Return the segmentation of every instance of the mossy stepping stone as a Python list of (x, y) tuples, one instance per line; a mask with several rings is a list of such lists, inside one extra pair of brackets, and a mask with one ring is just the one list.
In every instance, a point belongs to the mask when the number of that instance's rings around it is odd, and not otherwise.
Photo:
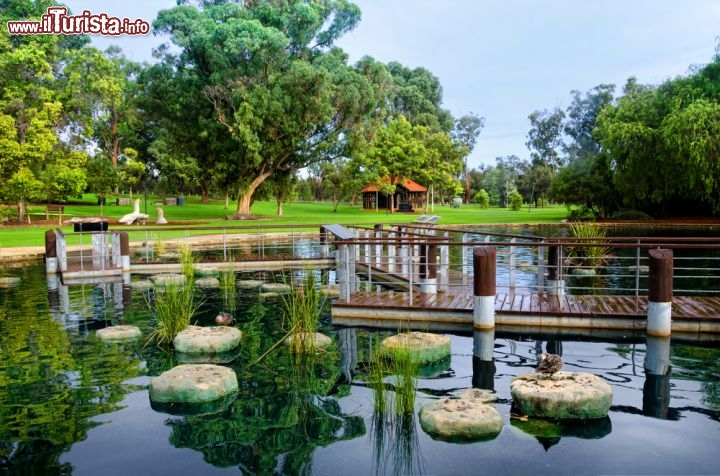
[(193, 326), (189, 326), (175, 336), (173, 343), (175, 351), (192, 354), (209, 354), (229, 352), (239, 346), (242, 332), (237, 328), (226, 326), (213, 326), (207, 327)]
[(263, 283), (260, 289), (264, 292), (286, 293), (291, 291), (291, 287), (289, 284), (281, 283)]
[(405, 352), (409, 352), (411, 362), (419, 364), (427, 363), (437, 361), (445, 358), (451, 354), (450, 338), (445, 335), (417, 332), (407, 332), (386, 338), (381, 342), (380, 349), (381, 354), (387, 357), (392, 358), (398, 351)]
[(142, 290), (148, 290), (153, 288), (154, 286), (153, 282), (149, 280), (140, 280), (138, 281), (134, 281), (130, 283), (130, 287), (131, 289)]
[(576, 372), (557, 372), (551, 376), (535, 373), (519, 375), (512, 380), (511, 387), (511, 393), (516, 413), (529, 416), (553, 419), (590, 419), (606, 417), (612, 402), (612, 387), (601, 378), (593, 374)]
[(109, 342), (116, 342), (131, 341), (140, 337), (142, 333), (138, 327), (130, 325), (118, 325), (116, 326), (108, 327), (97, 330), (96, 334), (102, 341)]
[(164, 252), (166, 253), (161, 253), (157, 254), (157, 258), (161, 260), (172, 261), (180, 260), (179, 259), (179, 253), (171, 252)]
[(21, 284), (21, 278), (17, 277), (0, 277), (0, 287), (4, 288), (8, 288), (17, 286)]
[(321, 333), (316, 332), (314, 333), (306, 333), (303, 332), (291, 335), (285, 339), (285, 344), (294, 352), (313, 352), (316, 350), (328, 347), (332, 342), (331, 338)]
[(264, 282), (260, 280), (239, 280), (236, 284), (239, 289), (255, 289), (260, 288), (263, 284)]
[(595, 269), (594, 268), (578, 267), (574, 267), (576, 268), (572, 268), (571, 272), (573, 275), (582, 276), (595, 276), (597, 273)]
[(154, 275), (150, 277), (151, 281), (157, 286), (161, 287), (174, 286), (181, 286), (185, 284), (187, 280), (186, 276), (182, 274), (171, 273), (162, 274)]
[(324, 285), (320, 287), (320, 293), (323, 297), (330, 298), (334, 298), (339, 297), (340, 291), (339, 285)]
[(152, 379), (149, 386), (150, 398), (152, 402), (167, 403), (200, 403), (213, 401), (221, 399), (238, 391), (238, 382), (235, 372), (227, 367), (210, 364), (183, 364), (175, 367)]
[(206, 268), (202, 267), (204, 268), (196, 268), (194, 271), (195, 276), (200, 277), (216, 277), (220, 275), (220, 270), (217, 268), (211, 268), (213, 267)]
[(195, 286), (199, 288), (220, 288), (220, 282), (218, 278), (210, 277), (205, 277), (203, 278), (199, 278), (195, 280)]
[(422, 406), (419, 412), (419, 419), (421, 426), (426, 433), (435, 438), (453, 441), (472, 441), (493, 439), (500, 433), (503, 427), (503, 421), (501, 416), (495, 408), (487, 403), (493, 398), (485, 392), (473, 390), (464, 392), (455, 398), (445, 398), (428, 403)]

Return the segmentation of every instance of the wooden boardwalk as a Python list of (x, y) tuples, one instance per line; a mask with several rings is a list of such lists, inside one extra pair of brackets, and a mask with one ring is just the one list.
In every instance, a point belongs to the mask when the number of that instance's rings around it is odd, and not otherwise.
[[(565, 295), (561, 297), (539, 293), (498, 293), (495, 300), (496, 323), (509, 325), (643, 330), (647, 315), (647, 297), (604, 295)], [(474, 299), (470, 292), (455, 292), (427, 294), (391, 291), (353, 293), (348, 300), (336, 300), (331, 307), (334, 322), (346, 324), (354, 320), (378, 322), (386, 318), (391, 321), (401, 320), (472, 325)], [(673, 331), (694, 332), (720, 332), (720, 297), (696, 297), (674, 296), (672, 306)]]

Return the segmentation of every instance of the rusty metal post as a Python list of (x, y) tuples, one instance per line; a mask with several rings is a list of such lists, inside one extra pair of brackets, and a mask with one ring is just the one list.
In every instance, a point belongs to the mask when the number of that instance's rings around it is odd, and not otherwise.
[(489, 329), (495, 327), (495, 309), (494, 304), (496, 296), (496, 267), (497, 251), (495, 247), (491, 246), (483, 246), (473, 248), (473, 291), (474, 297), (473, 320), (474, 329)]
[(673, 293), (673, 251), (669, 249), (654, 249), (649, 251), (649, 280), (646, 334), (654, 336), (669, 336), (671, 332), (671, 309)]
[(57, 245), (55, 232), (52, 230), (47, 230), (45, 233), (45, 256), (46, 274), (53, 274), (57, 273)]
[(374, 236), (377, 241), (375, 248), (375, 264), (377, 267), (381, 266), (382, 257), (383, 251), (383, 245), (381, 241), (383, 230), (383, 224), (374, 224)]

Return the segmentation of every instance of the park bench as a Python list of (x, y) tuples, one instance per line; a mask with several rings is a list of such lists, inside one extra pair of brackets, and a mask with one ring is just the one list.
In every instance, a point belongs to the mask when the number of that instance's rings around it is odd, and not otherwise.
[(64, 211), (64, 206), (57, 204), (48, 204), (45, 209), (45, 220), (49, 220), (50, 215), (54, 215), (58, 216), (58, 223), (62, 223), (62, 218)]

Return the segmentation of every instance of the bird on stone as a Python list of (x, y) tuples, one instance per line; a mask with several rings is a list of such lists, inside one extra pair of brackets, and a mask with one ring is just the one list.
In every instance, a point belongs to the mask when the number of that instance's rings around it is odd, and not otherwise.
[(542, 353), (537, 367), (535, 371), (537, 373), (542, 373), (551, 376), (560, 370), (563, 366), (563, 361), (561, 357), (556, 354)]
[(233, 321), (233, 316), (230, 314), (225, 312), (221, 312), (216, 316), (215, 320), (216, 324), (224, 326), (226, 326), (230, 325)]

